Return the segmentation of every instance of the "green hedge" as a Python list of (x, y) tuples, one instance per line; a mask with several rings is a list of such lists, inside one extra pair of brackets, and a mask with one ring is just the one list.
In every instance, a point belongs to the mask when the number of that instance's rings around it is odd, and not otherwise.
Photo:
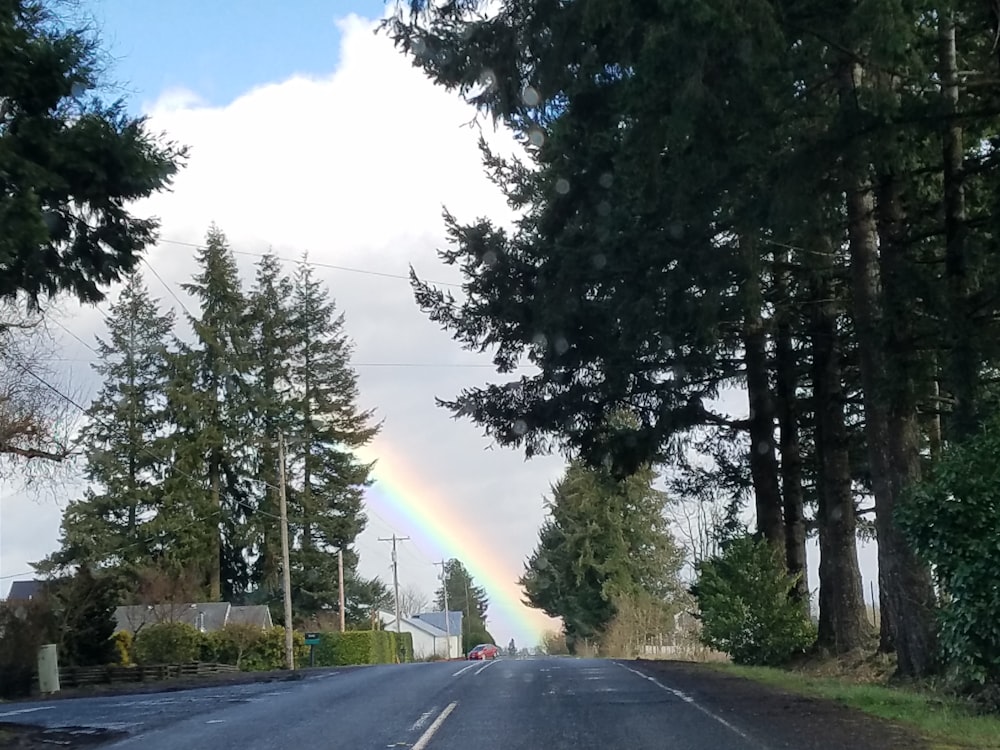
[(408, 633), (401, 633), (397, 634), (393, 633), (393, 635), (397, 640), (397, 652), (400, 663), (412, 663), (414, 660), (414, 651), (412, 634)]
[(185, 623), (175, 622), (163, 622), (145, 626), (139, 629), (134, 641), (134, 658), (139, 665), (155, 664), (178, 664), (199, 661), (203, 637), (199, 630)]
[(407, 633), (397, 634), (391, 631), (348, 631), (344, 632), (320, 632), (320, 644), (315, 647), (315, 666), (371, 665), (413, 661), (413, 650), (412, 635)]
[[(141, 628), (135, 639), (134, 652), (136, 662), (141, 665), (182, 663), (197, 661), (237, 665), (242, 671), (270, 671), (285, 668), (285, 636), (283, 627), (275, 627), (265, 630), (247, 625), (230, 625), (218, 632), (202, 633), (192, 626), (182, 623), (161, 623)], [(296, 632), (293, 636), (296, 667), (307, 666), (308, 653), (303, 634)]]

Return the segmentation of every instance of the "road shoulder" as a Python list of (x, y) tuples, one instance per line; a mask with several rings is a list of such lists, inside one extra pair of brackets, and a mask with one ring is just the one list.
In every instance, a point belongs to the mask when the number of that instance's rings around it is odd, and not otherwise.
[(834, 750), (838, 748), (930, 748), (929, 744), (917, 732), (868, 715), (834, 701), (793, 693), (702, 665), (684, 662), (639, 660), (621, 662), (657, 679), (667, 686), (687, 694), (698, 703), (724, 719), (745, 728), (774, 748), (797, 748), (801, 750)]

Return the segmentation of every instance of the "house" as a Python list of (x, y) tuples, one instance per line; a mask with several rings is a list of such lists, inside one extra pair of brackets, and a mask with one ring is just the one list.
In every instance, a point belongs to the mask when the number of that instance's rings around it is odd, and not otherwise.
[[(444, 612), (422, 612), (414, 617), (436, 627), (439, 630), (445, 630), (452, 634), (457, 633), (461, 634), (463, 622), (462, 619), (464, 612), (448, 612), (448, 624), (445, 625)], [(475, 643), (463, 644), (469, 648), (471, 648), (476, 645)]]
[(203, 632), (215, 632), (221, 630), (228, 625), (251, 625), (264, 629), (274, 627), (269, 608), (264, 605), (242, 606), (234, 606), (227, 602), (210, 602), (208, 603), (171, 603), (152, 605), (131, 605), (117, 607), (115, 611), (116, 629), (127, 631), (134, 634), (147, 625), (165, 622), (183, 622)]
[[(458, 628), (452, 631), (450, 635), (444, 630), (417, 616), (412, 617), (402, 616), (399, 622), (399, 632), (410, 633), (413, 640), (414, 659), (426, 659), (434, 655), (444, 658), (459, 658), (463, 656), (461, 639), (460, 618)], [(384, 630), (396, 631), (396, 620), (394, 614), (387, 612), (380, 612), (380, 618), (384, 623)]]
[(7, 597), (7, 601), (29, 601), (39, 598), (43, 592), (44, 581), (36, 580), (12, 581)]

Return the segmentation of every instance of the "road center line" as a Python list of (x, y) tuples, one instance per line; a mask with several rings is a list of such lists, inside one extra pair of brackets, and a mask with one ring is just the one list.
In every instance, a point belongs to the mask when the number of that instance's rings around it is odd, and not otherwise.
[(473, 668), (478, 665), (474, 662), (453, 673), (453, 677), (457, 677), (466, 671)]
[(477, 675), (479, 674), (497, 662), (495, 661), (491, 661), (477, 670), (474, 674)]
[(673, 695), (708, 716), (739, 736), (746, 741), (758, 747), (763, 747), (760, 743), (726, 720), (695, 701), (694, 698), (679, 690), (666, 686), (655, 678), (616, 661), (615, 664), (640, 677), (651, 682), (661, 689)]
[(410, 731), (416, 731), (424, 725), (437, 710), (436, 706), (430, 710), (422, 714), (410, 727)]
[(440, 727), (457, 706), (457, 701), (451, 703), (443, 710), (412, 747), (412, 750), (424, 750), (428, 744)]

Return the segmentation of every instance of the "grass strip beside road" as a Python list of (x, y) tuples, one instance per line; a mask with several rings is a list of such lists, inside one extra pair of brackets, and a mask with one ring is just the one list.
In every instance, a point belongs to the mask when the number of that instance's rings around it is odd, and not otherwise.
[(829, 699), (863, 712), (915, 730), (924, 736), (935, 750), (980, 749), (1000, 749), (1000, 715), (978, 715), (971, 706), (958, 699), (931, 692), (914, 689), (853, 682), (845, 678), (818, 676), (803, 672), (760, 667), (749, 667), (718, 663), (705, 666), (736, 676), (753, 680), (791, 693)]

